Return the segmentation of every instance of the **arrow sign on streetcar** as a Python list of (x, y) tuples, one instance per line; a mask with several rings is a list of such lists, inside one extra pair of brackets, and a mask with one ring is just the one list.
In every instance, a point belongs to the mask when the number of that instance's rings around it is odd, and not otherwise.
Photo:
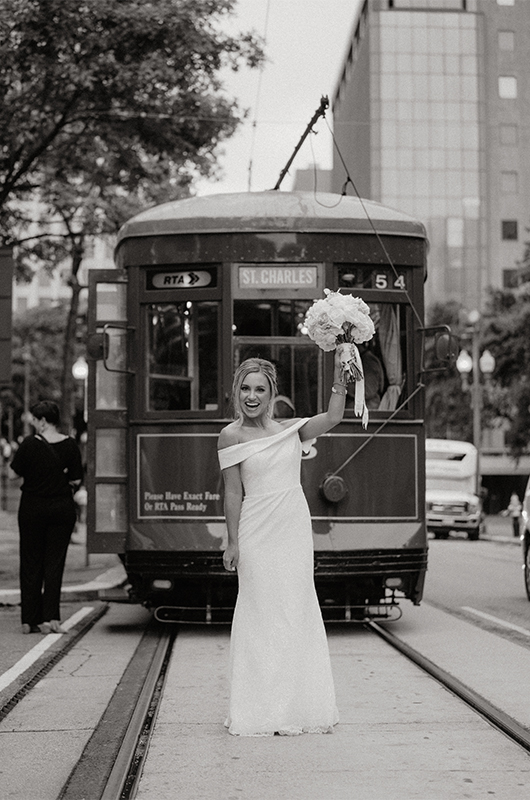
[(195, 271), (187, 270), (185, 271), (180, 271), (162, 272), (152, 275), (152, 288), (162, 289), (180, 287), (192, 287), (197, 288), (207, 286), (211, 283), (212, 279), (211, 272), (199, 270)]

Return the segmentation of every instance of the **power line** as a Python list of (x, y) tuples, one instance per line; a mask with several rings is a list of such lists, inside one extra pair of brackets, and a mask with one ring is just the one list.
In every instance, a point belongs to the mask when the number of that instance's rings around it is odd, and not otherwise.
[[(257, 121), (261, 92), (262, 81), (264, 68), (264, 62), (260, 63), (259, 71), (256, 98), (254, 110), (254, 115), (252, 123), (252, 131), (248, 172), (248, 191), (251, 191), (253, 161), (253, 157), (255, 144)], [(265, 46), (267, 42), (268, 26), (271, 0), (267, 0), (265, 16), (263, 39)]]

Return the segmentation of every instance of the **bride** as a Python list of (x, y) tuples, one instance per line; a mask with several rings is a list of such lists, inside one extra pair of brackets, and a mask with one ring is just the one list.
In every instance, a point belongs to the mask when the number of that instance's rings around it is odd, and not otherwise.
[(345, 385), (341, 378), (340, 360), (336, 354), (334, 381), (327, 411), (313, 417), (280, 422), (272, 418), (273, 401), (277, 393), (276, 369), (269, 361), (253, 358), (243, 361), (234, 374), (232, 400), (236, 419), (222, 430), (219, 437), (219, 457), (225, 488), (224, 500), (228, 542), (223, 558), (225, 569), (238, 572), (239, 589), (231, 632), (230, 657), (230, 705), (226, 725), (231, 734), (249, 736), (294, 735), (306, 732), (331, 733), (338, 719), (326, 634), (314, 585), (312, 529), (309, 510), (300, 482), (302, 450), (308, 451), (314, 439), (337, 425), (343, 417), (346, 395)]

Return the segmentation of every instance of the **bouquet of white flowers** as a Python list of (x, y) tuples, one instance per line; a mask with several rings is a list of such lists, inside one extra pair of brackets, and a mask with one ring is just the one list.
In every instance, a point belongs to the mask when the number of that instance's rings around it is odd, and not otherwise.
[(309, 336), (323, 351), (331, 351), (337, 349), (342, 367), (342, 378), (349, 382), (355, 382), (355, 413), (362, 418), (363, 427), (367, 427), (368, 413), (364, 398), (364, 375), (360, 355), (356, 345), (370, 340), (375, 332), (375, 327), (370, 315), (370, 308), (362, 299), (332, 291), (324, 288), (325, 298), (316, 300), (306, 313), (305, 324)]

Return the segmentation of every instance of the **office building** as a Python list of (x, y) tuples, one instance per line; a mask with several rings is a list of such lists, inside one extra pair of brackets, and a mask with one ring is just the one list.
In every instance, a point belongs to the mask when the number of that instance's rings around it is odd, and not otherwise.
[[(337, 143), (359, 193), (421, 219), (427, 227), (430, 246), (427, 304), (457, 299), (469, 311), (482, 308), (487, 286), (513, 288), (519, 279), (518, 265), (530, 236), (530, 64), (530, 0), (366, 0), (359, 11), (333, 99), (334, 126)], [(340, 159), (335, 157), (332, 182), (333, 191), (341, 191), (346, 177)]]

